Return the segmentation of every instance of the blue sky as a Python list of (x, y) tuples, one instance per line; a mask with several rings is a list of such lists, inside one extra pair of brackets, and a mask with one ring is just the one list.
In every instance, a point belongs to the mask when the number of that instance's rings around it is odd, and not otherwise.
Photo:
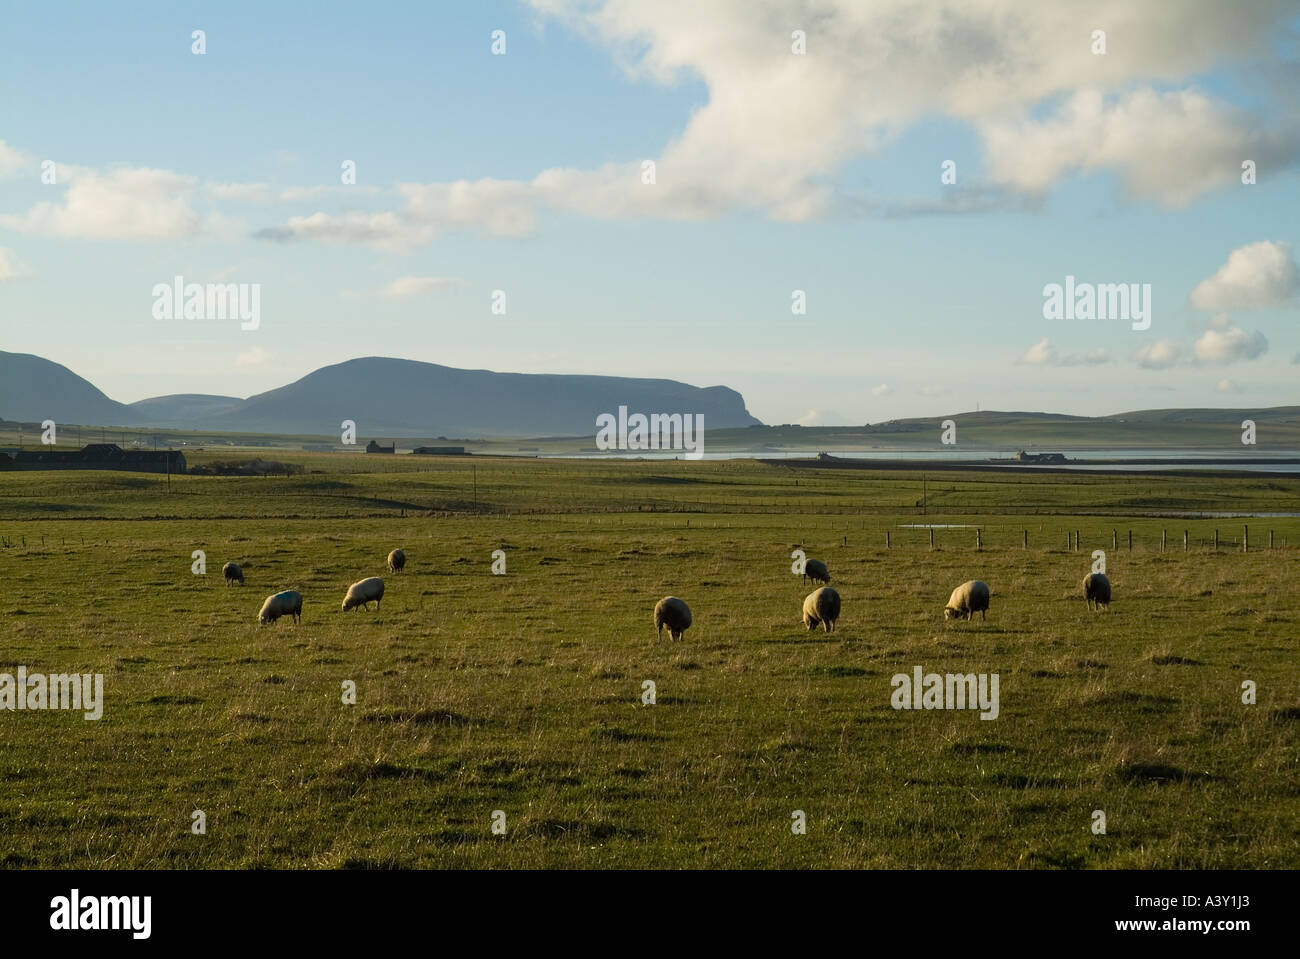
[[(1165, 4), (794, 0), (784, 3), (537, 0), (527, 3), (5, 5), (0, 28), (0, 348), (54, 358), (123, 402), (175, 392), (251, 395), (356, 355), (391, 355), (470, 368), (664, 377), (737, 388), (764, 422), (853, 423), (984, 409), (1038, 409), (1095, 415), (1145, 407), (1278, 405), (1300, 403), (1295, 255), (1300, 209), (1295, 4), (1263, 2), (1240, 10), (1192, 1), (1173, 22)], [(1053, 321), (1042, 318), (1043, 286), (1077, 280), (1152, 285), (1152, 328), (1136, 333), (1125, 320)], [(152, 289), (179, 274), (188, 282), (261, 284), (261, 326), (250, 332), (227, 320), (155, 320)], [(1258, 184), (1240, 183), (1240, 160), (1258, 161)], [(1108, 28), (1106, 54), (1089, 50), (1096, 27)], [(956, 162), (957, 186), (940, 183), (942, 161)], [(41, 183), (41, 160), (55, 160), (58, 183)], [(808, 34), (803, 58), (790, 51), (792, 29)], [(356, 162), (357, 184), (340, 184), (342, 161)], [(807, 315), (791, 314), (793, 290), (806, 291)], [(639, 182), (644, 159), (657, 162), (655, 185)], [(506, 55), (492, 55), (492, 30), (506, 31)], [(205, 30), (206, 54), (191, 53), (192, 30)], [(506, 315), (489, 311), (496, 289), (506, 291)]]

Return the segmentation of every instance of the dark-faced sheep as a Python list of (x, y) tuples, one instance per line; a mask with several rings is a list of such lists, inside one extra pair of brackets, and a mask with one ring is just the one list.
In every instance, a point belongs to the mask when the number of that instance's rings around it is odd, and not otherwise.
[(368, 603), (374, 601), (378, 610), (384, 591), (384, 581), (378, 577), (370, 577), (353, 584), (349, 587), (342, 605), (342, 610), (346, 612), (358, 606), (364, 607), (368, 612)]
[(662, 630), (666, 625), (669, 629), (672, 640), (680, 640), (686, 630), (691, 626), (692, 616), (689, 606), (682, 600), (671, 595), (660, 600), (654, 608), (654, 622), (657, 629), (658, 638), (662, 638)]
[(811, 630), (821, 625), (827, 633), (833, 632), (841, 609), (841, 600), (837, 591), (829, 587), (821, 587), (807, 596), (803, 602), (802, 611), (802, 619), (807, 629)]
[(400, 572), (404, 567), (406, 563), (406, 558), (403, 550), (399, 548), (391, 551), (387, 558), (388, 569), (395, 573)]
[(1084, 596), (1090, 609), (1099, 609), (1104, 606), (1108, 611), (1111, 596), (1111, 585), (1106, 574), (1091, 572), (1083, 580), (1082, 587)]
[(244, 575), (241, 567), (237, 564), (233, 562), (227, 562), (222, 568), (222, 572), (225, 585), (229, 586), (234, 582), (238, 582), (241, 586), (244, 585)]
[(821, 561), (814, 559), (808, 559), (805, 564), (804, 569), (804, 578), (816, 582), (821, 582), (829, 584), (831, 580), (826, 564)]
[(990, 588), (982, 581), (976, 580), (965, 582), (952, 591), (944, 611), (945, 619), (972, 619), (974, 612), (979, 611), (983, 620), (990, 603)]
[(302, 608), (302, 595), (296, 591), (288, 590), (272, 595), (266, 599), (259, 614), (259, 622), (263, 624), (274, 622), (281, 616), (293, 616), (295, 622), (299, 622)]

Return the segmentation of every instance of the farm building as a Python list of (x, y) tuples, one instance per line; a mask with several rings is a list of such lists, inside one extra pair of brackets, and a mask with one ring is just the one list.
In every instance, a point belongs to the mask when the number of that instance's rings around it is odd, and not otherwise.
[(162, 473), (166, 472), (183, 473), (187, 470), (184, 454), (176, 450), (154, 451), (127, 451), (115, 444), (88, 444), (79, 450), (44, 449), (34, 450), (20, 450), (12, 456), (12, 468), (22, 470), (74, 469), (79, 470), (119, 470)]
[(1063, 463), (1067, 462), (1067, 458), (1061, 453), (1044, 453), (1038, 454), (1028, 453), (1022, 449), (1017, 452), (1015, 459), (1017, 462), (1040, 463)]
[(379, 444), (372, 439), (366, 446), (365, 453), (395, 454), (395, 444), (386, 447)]

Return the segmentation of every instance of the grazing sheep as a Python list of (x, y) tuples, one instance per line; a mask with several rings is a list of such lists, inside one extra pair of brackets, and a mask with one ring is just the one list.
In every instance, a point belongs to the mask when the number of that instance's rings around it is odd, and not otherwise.
[(342, 611), (348, 611), (358, 606), (368, 609), (368, 603), (374, 601), (378, 610), (384, 591), (384, 581), (378, 577), (370, 577), (353, 584), (349, 587), (342, 605)]
[(807, 629), (811, 630), (821, 624), (827, 633), (833, 632), (841, 609), (841, 601), (837, 591), (829, 587), (820, 587), (804, 599), (802, 610), (802, 619)]
[(821, 561), (813, 559), (808, 559), (805, 564), (804, 571), (804, 579), (810, 579), (815, 582), (819, 581), (829, 584), (831, 580), (826, 564)]
[(1085, 577), (1082, 584), (1084, 596), (1090, 609), (1099, 609), (1104, 606), (1108, 612), (1111, 595), (1111, 585), (1106, 575), (1101, 573), (1092, 572)]
[(290, 615), (294, 617), (295, 622), (299, 622), (302, 608), (302, 595), (294, 590), (286, 590), (266, 598), (259, 615), (259, 622), (264, 624), (276, 621), (281, 616)]
[(654, 611), (654, 621), (660, 639), (662, 635), (662, 630), (666, 625), (670, 631), (670, 637), (674, 640), (680, 640), (686, 630), (692, 624), (692, 616), (689, 606), (682, 600), (671, 595), (660, 600), (656, 605)]
[(400, 572), (404, 567), (406, 562), (406, 558), (403, 550), (399, 548), (391, 551), (387, 558), (388, 569), (395, 573)]
[(944, 611), (945, 619), (954, 619), (959, 618), (972, 619), (974, 612), (979, 611), (983, 620), (990, 603), (990, 589), (983, 581), (975, 580), (965, 582), (952, 591)]
[(222, 569), (225, 585), (229, 586), (233, 582), (238, 582), (241, 586), (244, 585), (244, 575), (241, 567), (237, 564), (233, 562), (227, 562)]

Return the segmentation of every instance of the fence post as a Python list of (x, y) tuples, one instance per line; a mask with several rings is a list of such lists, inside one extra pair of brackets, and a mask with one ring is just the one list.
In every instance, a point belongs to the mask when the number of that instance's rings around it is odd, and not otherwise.
[(886, 548), (889, 549), (891, 548), (890, 532), (886, 530)]
[(932, 527), (929, 531), (929, 543), (930, 549), (934, 549), (934, 530)]
[(982, 548), (981, 531), (977, 526), (976, 533), (976, 545), (977, 551)]
[(1131, 552), (1132, 550), (1132, 533), (1131, 528), (1128, 532), (1128, 551)]
[(1218, 548), (1218, 544), (1219, 540), (1217, 527), (1214, 531), (1213, 542), (1213, 549), (1217, 552)]
[(1161, 548), (1161, 553), (1165, 552), (1166, 548), (1167, 538), (1167, 531), (1164, 529), (1162, 529)]
[(1118, 547), (1117, 532), (1114, 528), (1112, 531), (1112, 550), (1118, 552)]
[(1028, 547), (1028, 533), (1026, 528), (1023, 532), (1023, 545), (1026, 550)]
[(1080, 533), (1077, 529), (1075, 532), (1075, 547), (1076, 551), (1081, 548), (1080, 537)]
[(1242, 549), (1243, 553), (1248, 552), (1248, 525), (1243, 525), (1243, 534)]
[(1183, 540), (1184, 546), (1184, 551), (1187, 552), (1188, 550), (1189, 535), (1187, 530), (1184, 530)]
[(1274, 546), (1274, 535), (1273, 530), (1270, 529), (1269, 534), (1269, 549), (1272, 550)]

